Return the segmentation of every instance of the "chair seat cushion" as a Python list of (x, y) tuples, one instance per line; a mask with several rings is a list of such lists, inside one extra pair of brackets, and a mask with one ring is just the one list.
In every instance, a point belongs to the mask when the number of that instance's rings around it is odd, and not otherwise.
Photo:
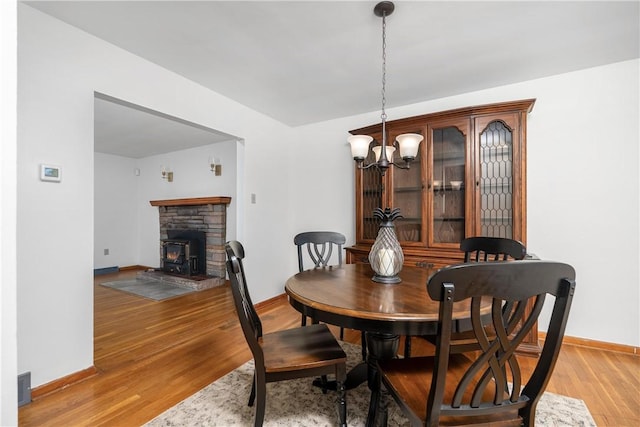
[(267, 373), (286, 371), (310, 369), (325, 366), (334, 365), (338, 362), (346, 363), (346, 354), (327, 326), (323, 324), (315, 324), (307, 326), (274, 332), (266, 334), (259, 340), (264, 352), (264, 365)]
[[(435, 357), (416, 357), (407, 359), (395, 359), (379, 361), (380, 372), (385, 387), (397, 391), (392, 395), (401, 396), (403, 400), (397, 403), (411, 412), (416, 419), (422, 421), (426, 419), (426, 404), (431, 385)], [(484, 425), (499, 426), (520, 425), (522, 419), (518, 416), (517, 409), (501, 413), (481, 416), (440, 416), (440, 426), (465, 425)], [(456, 385), (471, 362), (464, 354), (455, 354), (450, 356), (447, 378), (452, 380), (449, 384)], [(454, 392), (452, 388), (446, 387), (443, 400), (445, 404), (451, 401)], [(487, 394), (486, 399), (492, 399)]]

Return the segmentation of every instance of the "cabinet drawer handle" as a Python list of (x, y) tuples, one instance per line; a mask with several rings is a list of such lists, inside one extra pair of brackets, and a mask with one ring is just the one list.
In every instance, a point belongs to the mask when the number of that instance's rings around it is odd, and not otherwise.
[(416, 267), (423, 268), (433, 268), (434, 264), (425, 261), (415, 262)]

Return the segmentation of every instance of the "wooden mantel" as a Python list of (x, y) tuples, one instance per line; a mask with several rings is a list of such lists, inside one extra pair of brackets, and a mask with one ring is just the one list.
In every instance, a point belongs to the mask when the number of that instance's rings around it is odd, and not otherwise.
[(206, 205), (210, 205), (229, 204), (231, 200), (231, 197), (225, 196), (219, 196), (217, 197), (206, 197), (192, 198), (174, 199), (160, 200), (150, 201), (151, 206), (185, 206)]

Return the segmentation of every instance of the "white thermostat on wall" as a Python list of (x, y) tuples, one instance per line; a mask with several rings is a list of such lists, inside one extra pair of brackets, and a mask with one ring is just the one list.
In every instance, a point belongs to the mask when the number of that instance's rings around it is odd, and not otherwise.
[(61, 182), (61, 170), (60, 166), (41, 164), (40, 167), (40, 178), (42, 181), (46, 181)]

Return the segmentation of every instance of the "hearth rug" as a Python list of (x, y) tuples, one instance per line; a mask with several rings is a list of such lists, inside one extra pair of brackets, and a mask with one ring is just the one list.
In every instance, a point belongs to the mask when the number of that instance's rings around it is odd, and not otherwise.
[(100, 283), (100, 285), (140, 296), (157, 301), (163, 300), (195, 292), (195, 290), (177, 286), (165, 281), (149, 279), (145, 279), (135, 278), (137, 279), (124, 280)]
[[(254, 408), (247, 405), (253, 373), (253, 360), (243, 365), (148, 422), (145, 427), (191, 426), (212, 427), (253, 426)], [(267, 383), (267, 400), (264, 425), (270, 427), (335, 426), (338, 420), (335, 393), (324, 394), (317, 388), (311, 385), (312, 379), (304, 379)], [(583, 401), (546, 392), (537, 406), (536, 419), (536, 426), (557, 427), (595, 426), (595, 423)], [(347, 422), (349, 426), (365, 426), (370, 394), (365, 382), (358, 387), (347, 392)], [(389, 427), (408, 426), (409, 422), (390, 397), (388, 423)], [(341, 344), (348, 356), (348, 369), (361, 359), (360, 347), (343, 341)]]

